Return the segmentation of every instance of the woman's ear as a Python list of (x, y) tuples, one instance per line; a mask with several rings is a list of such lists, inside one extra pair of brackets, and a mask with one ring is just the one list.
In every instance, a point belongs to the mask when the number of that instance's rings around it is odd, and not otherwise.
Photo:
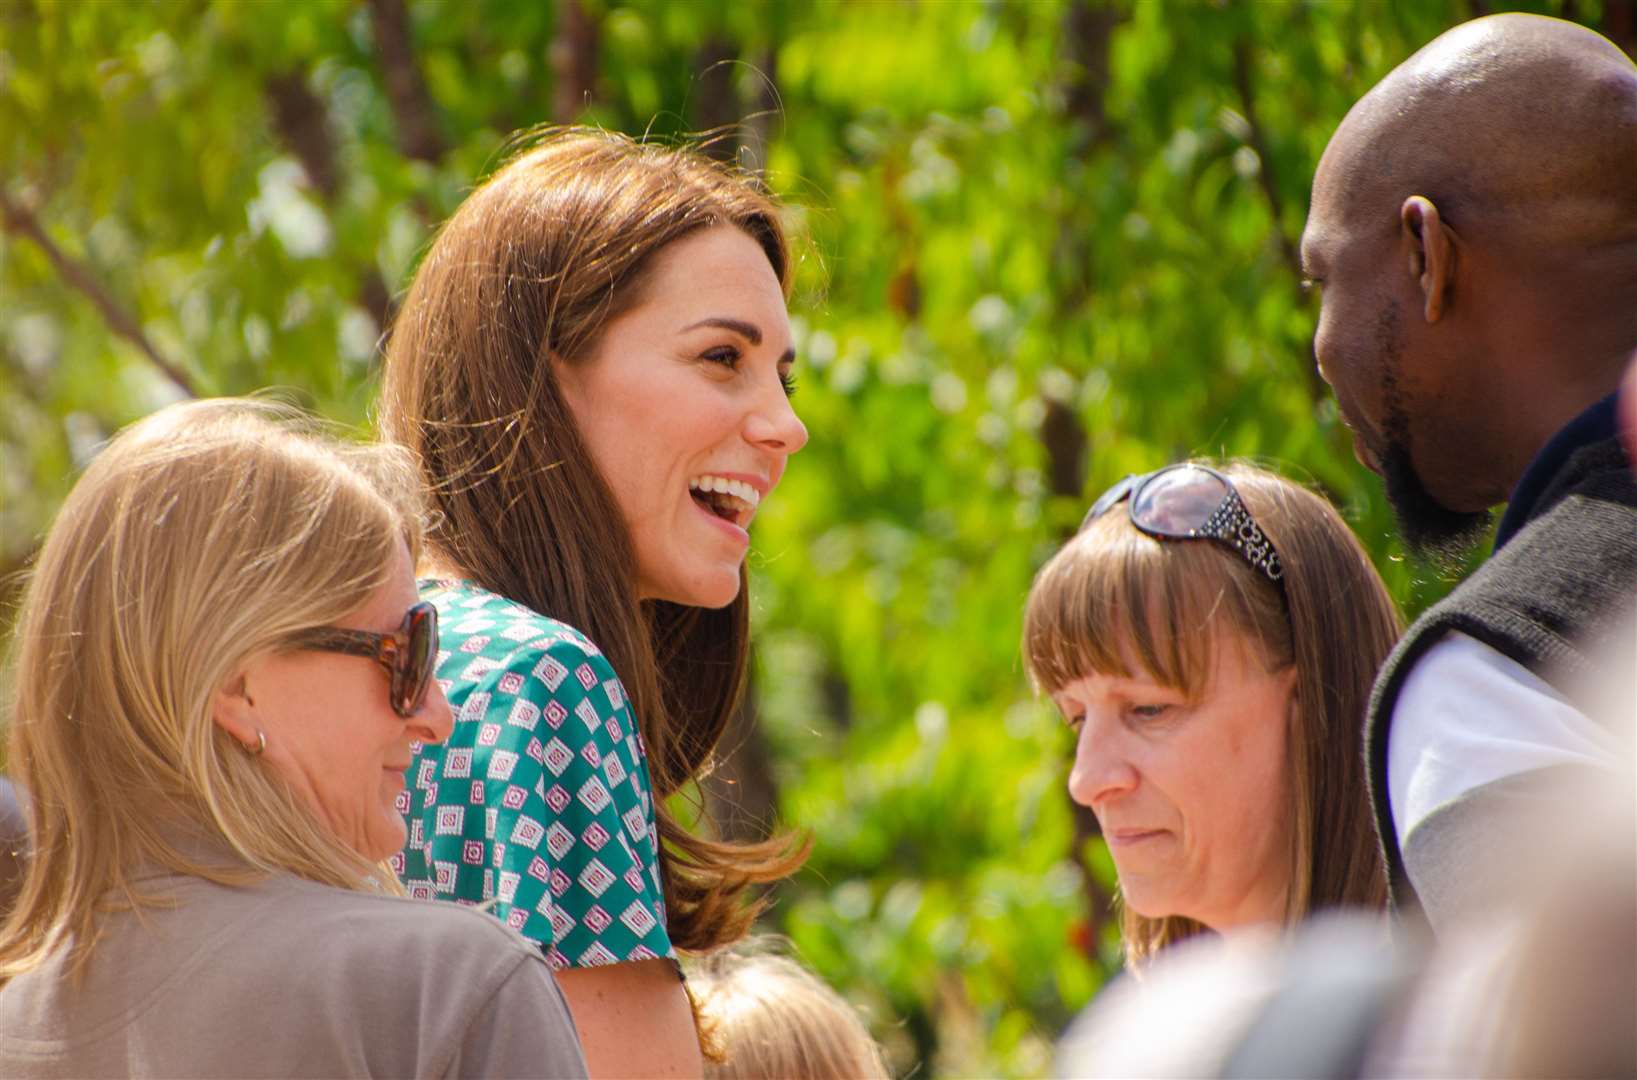
[(247, 673), (242, 669), (233, 674), (217, 691), (212, 700), (212, 720), (218, 728), (245, 747), (256, 747), (260, 740), (260, 729), (256, 721), (254, 702), (249, 690)]
[(585, 365), (576, 365), (567, 363), (555, 352), (548, 352), (548, 362), (556, 380), (558, 389), (573, 415), (578, 415), (578, 411), (584, 408), (583, 372)]

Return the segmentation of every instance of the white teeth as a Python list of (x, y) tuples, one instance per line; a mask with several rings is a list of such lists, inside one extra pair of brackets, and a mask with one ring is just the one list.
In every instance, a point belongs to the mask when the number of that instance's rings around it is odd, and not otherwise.
[(690, 480), (690, 489), (711, 493), (719, 493), (731, 496), (744, 504), (746, 509), (755, 509), (759, 504), (760, 496), (756, 489), (747, 483), (719, 476), (707, 475)]

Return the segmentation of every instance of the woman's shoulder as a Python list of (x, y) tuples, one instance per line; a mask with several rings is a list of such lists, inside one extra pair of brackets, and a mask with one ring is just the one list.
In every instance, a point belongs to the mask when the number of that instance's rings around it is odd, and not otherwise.
[[(463, 1011), (484, 1007), (505, 986), (544, 983), (539, 974), (547, 971), (545, 953), (489, 913), (471, 906), (352, 891), (285, 876), (270, 881), (259, 890), (271, 903), (258, 906), (262, 914), (255, 921), (264, 940), (258, 958), (242, 956), (243, 970), (261, 971), (269, 984), (289, 985), (322, 984), (339, 1009), (350, 999), (367, 1005), (366, 1012), (412, 1015), (434, 1000), (444, 1009)], [(536, 989), (541, 1009), (551, 1007), (551, 994)]]
[(348, 890), (281, 875), (258, 888), (279, 914), (261, 916), (288, 930), (291, 945), (301, 952), (300, 940), (311, 941), (311, 952), (332, 955), (332, 960), (322, 962), (338, 971), (371, 969), (381, 962), (398, 969), (426, 968), (444, 972), (439, 981), (511, 967), (543, 958), (535, 947), (485, 912), (460, 904), (435, 904), (405, 897)]
[[(440, 610), (437, 676), (459, 721), (449, 743), (462, 743), (465, 723), (508, 723), (531, 730), (542, 715), (554, 732), (568, 715), (578, 715), (588, 730), (612, 718), (619, 731), (633, 731), (627, 694), (612, 666), (595, 644), (577, 629), (470, 582), (422, 582), (423, 595)], [(472, 736), (481, 742), (482, 730)]]
[[(67, 979), (64, 953), (0, 989), (0, 1073), (12, 1075), (7, 1051), (26, 1041), (41, 1061), (68, 1065), (51, 1075), (116, 1075), (129, 1052), (152, 1075), (227, 1075), (253, 1052), (264, 1056), (257, 1069), (269, 1075), (345, 1075), (354, 1061), (369, 1060), (376, 1075), (443, 1075), (437, 1064), (467, 1041), (467, 1031), (508, 994), (520, 993), (542, 1018), (560, 1006), (541, 952), (491, 918), (470, 908), (350, 891), (280, 873), (247, 885), (227, 885), (190, 875), (168, 874), (144, 880), (156, 902), (110, 914), (82, 979)], [(318, 1039), (241, 1045), (245, 979), (258, 985), (256, 1031), (280, 1030), (311, 1035)], [(406, 1040), (381, 1037), (406, 1017), (434, 1018)]]
[(440, 667), (462, 655), (468, 658), (462, 672), (472, 676), (495, 668), (496, 662), (515, 657), (550, 655), (562, 662), (595, 660), (602, 668), (608, 665), (599, 647), (579, 628), (468, 581), (445, 579), (422, 579), (419, 584), (421, 595), (438, 609), (440, 620)]
[[(352, 1059), (365, 1054), (371, 1075), (584, 1075), (584, 1065), (569, 1008), (540, 948), (474, 907), (344, 890), (294, 878), (282, 878), (271, 885), (290, 915), (281, 921), (288, 958), (281, 962), (308, 1000), (301, 1006), (306, 1022), (291, 1025), (294, 1030), (328, 1031), (337, 1016), (352, 1018), (348, 1035), (361, 1043)], [(405, 1017), (422, 1019), (406, 1030)]]

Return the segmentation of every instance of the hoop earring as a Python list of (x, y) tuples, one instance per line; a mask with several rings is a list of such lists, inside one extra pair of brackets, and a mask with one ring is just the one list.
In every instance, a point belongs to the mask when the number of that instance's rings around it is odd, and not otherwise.
[(256, 731), (258, 743), (254, 746), (246, 745), (244, 747), (248, 755), (252, 757), (259, 757), (265, 752), (266, 746), (266, 740), (265, 733), (259, 729)]

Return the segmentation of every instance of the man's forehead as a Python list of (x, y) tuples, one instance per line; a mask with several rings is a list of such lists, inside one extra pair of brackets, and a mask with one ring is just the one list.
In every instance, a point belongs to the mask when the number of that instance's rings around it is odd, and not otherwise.
[(1304, 273), (1311, 273), (1325, 263), (1325, 249), (1322, 238), (1323, 230), (1315, 226), (1313, 218), (1310, 213), (1308, 223), (1301, 236), (1299, 247), (1299, 259)]
[(1336, 242), (1336, 236), (1341, 226), (1340, 213), (1341, 193), (1332, 168), (1325, 167), (1331, 163), (1328, 152), (1315, 175), (1308, 216), (1300, 242), (1300, 254), (1304, 266), (1310, 268), (1317, 263), (1323, 263)]

